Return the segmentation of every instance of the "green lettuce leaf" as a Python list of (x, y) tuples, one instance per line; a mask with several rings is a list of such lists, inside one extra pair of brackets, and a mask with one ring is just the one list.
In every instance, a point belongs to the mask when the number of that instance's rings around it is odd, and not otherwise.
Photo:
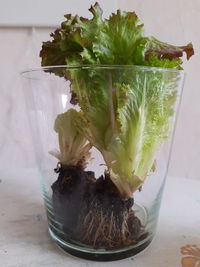
[(91, 148), (91, 144), (88, 143), (85, 137), (78, 129), (76, 124), (81, 116), (81, 112), (77, 112), (75, 109), (70, 109), (66, 112), (58, 115), (55, 121), (54, 128), (58, 135), (60, 152), (54, 151), (49, 152), (54, 156), (61, 162), (63, 166), (78, 166), (82, 168), (85, 168), (90, 157), (90, 153), (89, 151)]
[[(77, 124), (80, 131), (82, 130), (88, 140), (94, 146), (101, 152), (108, 168), (112, 180), (119, 190), (123, 198), (131, 197), (132, 193), (140, 188), (151, 171), (155, 160), (155, 156), (160, 146), (168, 137), (170, 133), (170, 126), (171, 118), (174, 112), (174, 107), (177, 97), (177, 93), (175, 89), (179, 77), (179, 73), (166, 73), (151, 71), (138, 72), (130, 69), (122, 70), (91, 70), (82, 71), (74, 74), (73, 91), (75, 91), (79, 100), (79, 104), (84, 115)], [(92, 83), (89, 78), (87, 78), (93, 75)], [(97, 80), (100, 76), (102, 80)], [(97, 99), (96, 94), (93, 92), (97, 92)]]
[(105, 20), (102, 26), (102, 30), (100, 31), (93, 44), (93, 51), (100, 64), (107, 64), (126, 65), (133, 64), (132, 57), (135, 45), (137, 40), (143, 36), (143, 24), (139, 24), (139, 20), (137, 16), (134, 12), (123, 12), (119, 9), (116, 14), (112, 14), (108, 20)]

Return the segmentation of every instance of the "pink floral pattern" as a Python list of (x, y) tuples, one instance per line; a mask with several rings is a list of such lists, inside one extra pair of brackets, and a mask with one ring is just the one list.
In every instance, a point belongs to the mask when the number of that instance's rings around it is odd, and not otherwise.
[(180, 248), (181, 254), (184, 255), (181, 260), (182, 267), (200, 267), (200, 248), (196, 245), (187, 245)]

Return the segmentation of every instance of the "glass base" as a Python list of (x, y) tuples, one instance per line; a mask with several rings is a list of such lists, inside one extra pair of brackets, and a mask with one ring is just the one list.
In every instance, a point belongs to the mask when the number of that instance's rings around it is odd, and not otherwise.
[(138, 244), (124, 249), (111, 251), (101, 250), (97, 250), (83, 249), (79, 247), (77, 247), (62, 240), (49, 228), (49, 232), (52, 239), (61, 249), (70, 254), (77, 257), (82, 258), (89, 260), (96, 261), (112, 261), (124, 259), (129, 257), (134, 256), (145, 249), (151, 242), (153, 238), (153, 235), (149, 236), (144, 240), (138, 243)]

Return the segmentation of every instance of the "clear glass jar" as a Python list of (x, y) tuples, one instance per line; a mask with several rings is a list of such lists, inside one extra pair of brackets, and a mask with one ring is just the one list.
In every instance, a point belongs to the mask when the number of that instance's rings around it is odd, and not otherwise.
[[(41, 176), (41, 182), (44, 201), (47, 213), (49, 231), (52, 238), (60, 247), (71, 254), (87, 259), (103, 261), (116, 260), (135, 255), (149, 245), (155, 234), (158, 218), (161, 199), (167, 173), (173, 134), (184, 76), (184, 72), (175, 70), (134, 66), (91, 66), (63, 66), (49, 67), (27, 70), (22, 73), (24, 90), (37, 163)], [(90, 159), (84, 167), (72, 160), (67, 164), (62, 164), (59, 148), (60, 135), (54, 130), (57, 116), (72, 109), (76, 111), (84, 110), (83, 115), (90, 128), (90, 134), (86, 134), (91, 144)], [(129, 184), (127, 168), (132, 168), (132, 178), (135, 182), (137, 188), (132, 195), (127, 188)], [(78, 123), (74, 124), (72, 120), (68, 125), (63, 126), (67, 134), (73, 133), (72, 126), (83, 130), (82, 134), (88, 131)], [(99, 126), (101, 129), (94, 129), (93, 125)], [(114, 172), (115, 178), (110, 179)], [(121, 178), (119, 173), (125, 174)], [(72, 94), (74, 89), (79, 90)], [(140, 180), (145, 180), (143, 184)]]

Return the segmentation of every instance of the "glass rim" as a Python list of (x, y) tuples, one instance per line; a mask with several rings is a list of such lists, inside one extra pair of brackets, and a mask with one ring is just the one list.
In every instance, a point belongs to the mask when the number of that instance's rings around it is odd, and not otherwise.
[(71, 70), (72, 69), (106, 69), (131, 69), (139, 70), (152, 71), (165, 72), (180, 73), (185, 74), (185, 72), (184, 70), (180, 70), (168, 68), (157, 67), (153, 67), (138, 65), (123, 65), (103, 64), (83, 64), (81, 65), (61, 65), (49, 66), (30, 68), (25, 69), (21, 71), (20, 70), (20, 75), (25, 78), (28, 78), (24, 76), (24, 75), (28, 73), (40, 71), (44, 71), (46, 70), (63, 68)]

